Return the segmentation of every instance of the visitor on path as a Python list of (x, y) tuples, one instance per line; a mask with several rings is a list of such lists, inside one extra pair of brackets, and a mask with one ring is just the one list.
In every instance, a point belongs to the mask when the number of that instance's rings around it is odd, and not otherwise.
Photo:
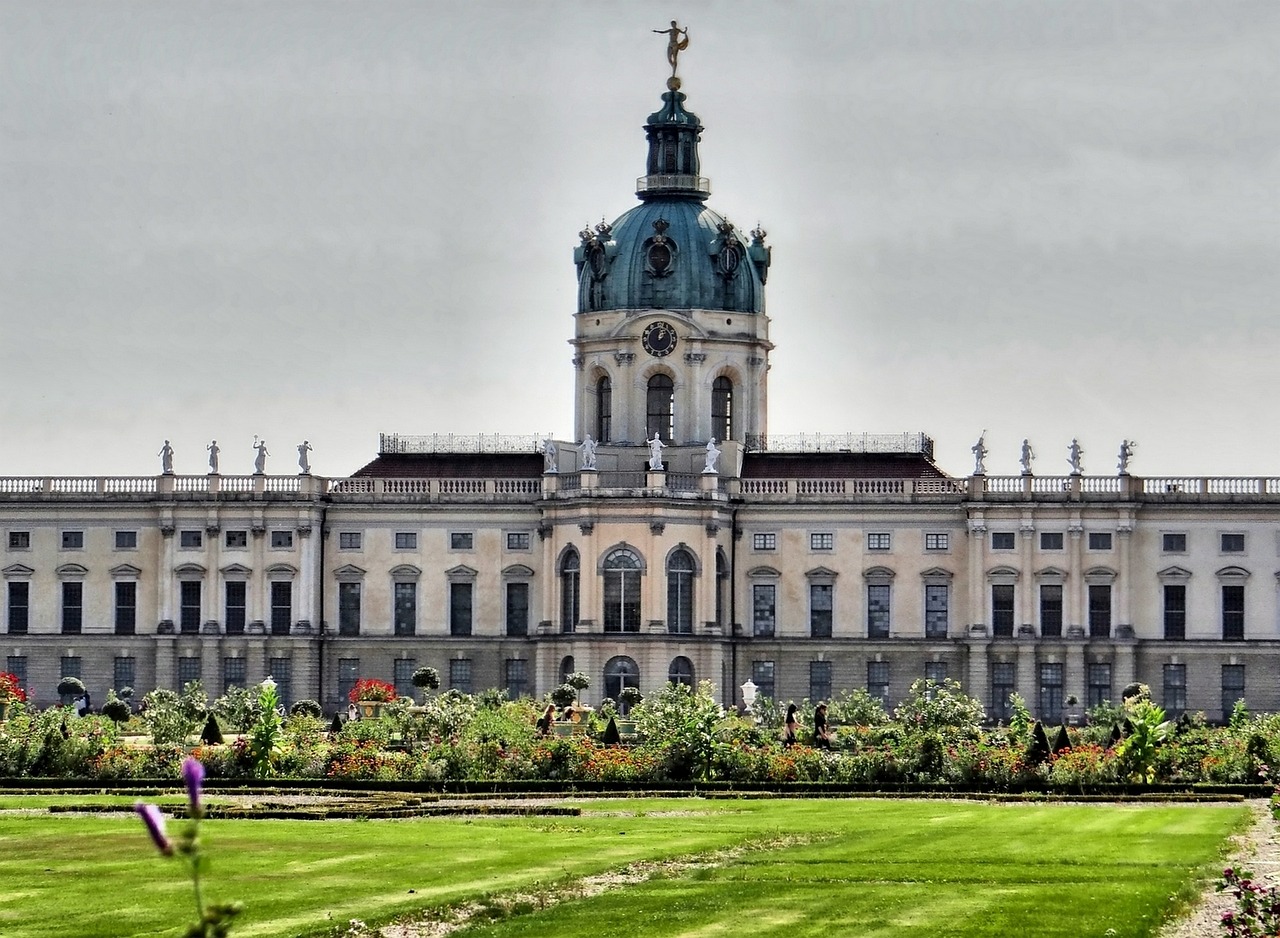
[(789, 705), (786, 715), (784, 727), (783, 745), (789, 747), (795, 745), (797, 741), (797, 732), (799, 724), (797, 714), (797, 707), (794, 703)]
[(554, 719), (555, 708), (555, 704), (549, 704), (543, 714), (536, 722), (536, 727), (539, 735), (543, 737), (550, 736), (552, 723)]
[(827, 717), (827, 706), (825, 702), (820, 702), (815, 709), (814, 718), (814, 743), (817, 748), (831, 749), (830, 732)]

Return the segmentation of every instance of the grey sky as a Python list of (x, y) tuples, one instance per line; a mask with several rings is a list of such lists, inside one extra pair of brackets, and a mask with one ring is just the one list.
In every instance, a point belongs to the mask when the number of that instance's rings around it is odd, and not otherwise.
[(626, 211), (644, 159), (643, 119), (657, 107), (665, 76), (664, 38), (650, 33), (675, 15), (692, 33), (680, 66), (689, 106), (706, 124), (702, 153), (716, 208), (743, 227), (763, 222), (775, 251), (767, 301), (776, 348), (770, 379), (770, 431), (924, 430), (936, 438), (940, 463), (956, 475), (972, 470), (969, 446), (985, 427), (991, 472), (1016, 472), (1019, 441), (1030, 436), (1042, 474), (1066, 472), (1066, 443), (1080, 437), (1086, 473), (1113, 473), (1120, 439), (1137, 438), (1137, 474), (1280, 475), (1280, 264), (1280, 4), (1206, 2), (682, 2), (672, 6), (569, 3), (36, 3), (0, 2), (0, 475), (153, 473), (162, 439), (172, 439), (177, 472), (204, 472), (207, 441), (220, 440), (223, 472), (250, 472), (253, 434), (264, 435), (273, 453), (267, 471), (294, 471), (295, 445), (309, 438), (316, 472), (343, 476), (375, 455), (378, 432), (572, 432), (573, 245), (583, 224)]

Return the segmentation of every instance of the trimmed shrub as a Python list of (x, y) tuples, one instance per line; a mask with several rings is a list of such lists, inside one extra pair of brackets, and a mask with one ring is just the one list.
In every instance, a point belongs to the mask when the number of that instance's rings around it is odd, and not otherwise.
[(317, 701), (310, 699), (304, 699), (295, 702), (290, 708), (290, 714), (296, 716), (308, 716), (316, 718), (322, 717), (323, 713), (322, 707)]

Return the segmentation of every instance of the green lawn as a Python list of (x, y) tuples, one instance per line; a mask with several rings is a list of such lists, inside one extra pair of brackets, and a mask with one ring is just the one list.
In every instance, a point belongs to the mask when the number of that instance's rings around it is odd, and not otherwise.
[[(1150, 936), (1171, 908), (1170, 896), (1189, 895), (1196, 879), (1217, 867), (1225, 837), (1247, 821), (1245, 806), (1202, 805), (1140, 806), (853, 800), (713, 800), (604, 799), (582, 801), (582, 818), (457, 818), (324, 822), (244, 820), (206, 822), (203, 836), (212, 860), (207, 899), (241, 899), (247, 907), (234, 935), (279, 936), (328, 934), (354, 918), (377, 923), (433, 907), (536, 888), (646, 860), (658, 860), (792, 838), (792, 845), (745, 851), (720, 867), (698, 869), (481, 925), (458, 934), (493, 936), (576, 934), (645, 938), (682, 935), (1031, 936)], [(194, 909), (178, 863), (158, 857), (135, 818), (111, 815), (0, 815), (0, 934), (10, 938), (178, 935)]]

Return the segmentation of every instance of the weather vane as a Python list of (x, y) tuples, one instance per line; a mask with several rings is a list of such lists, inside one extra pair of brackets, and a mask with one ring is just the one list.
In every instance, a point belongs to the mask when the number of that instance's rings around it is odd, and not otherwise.
[(676, 20), (672, 20), (670, 28), (651, 31), (658, 34), (668, 35), (667, 57), (672, 69), (672, 73), (667, 83), (669, 90), (673, 91), (678, 90), (681, 84), (680, 79), (676, 77), (677, 64), (679, 53), (689, 46), (689, 34), (687, 28), (681, 29), (678, 25)]

